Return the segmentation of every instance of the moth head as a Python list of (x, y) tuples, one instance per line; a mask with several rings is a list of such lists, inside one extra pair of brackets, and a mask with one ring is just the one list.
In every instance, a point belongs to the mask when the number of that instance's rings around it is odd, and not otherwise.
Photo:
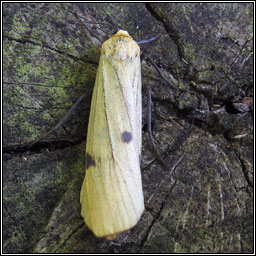
[(123, 30), (119, 30), (117, 33), (112, 36), (112, 37), (116, 37), (117, 35), (117, 37), (122, 36), (123, 37), (127, 37), (131, 39), (132, 39), (132, 38), (127, 31)]
[(140, 50), (139, 46), (138, 45), (129, 34), (128, 32), (123, 30), (119, 30), (119, 31), (106, 41), (104, 43), (101, 50), (102, 54), (111, 59), (111, 60), (120, 61), (125, 61), (139, 56)]

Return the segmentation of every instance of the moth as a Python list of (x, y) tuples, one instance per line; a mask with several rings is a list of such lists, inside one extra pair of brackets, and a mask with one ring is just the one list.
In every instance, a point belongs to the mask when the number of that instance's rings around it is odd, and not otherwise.
[(138, 45), (125, 30), (120, 30), (103, 44), (92, 98), (87, 136), (86, 153), (86, 172), (84, 181), (81, 189), (80, 200), (82, 208), (81, 213), (87, 225), (97, 237), (105, 237), (108, 239), (114, 239), (118, 233), (128, 230), (136, 225), (144, 210), (144, 202), (140, 166), (140, 161), (142, 134), (142, 116), (141, 81), (140, 49)]

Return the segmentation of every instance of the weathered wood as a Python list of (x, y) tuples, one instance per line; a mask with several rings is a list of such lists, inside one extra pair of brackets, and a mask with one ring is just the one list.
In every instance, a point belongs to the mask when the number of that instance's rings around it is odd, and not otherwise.
[[(3, 253), (10, 253), (115, 253), (253, 253), (253, 120), (252, 105), (247, 108), (237, 108), (233, 103), (250, 104), (253, 94), (253, 3), (211, 3), (205, 4), (191, 3), (78, 3), (3, 3), (3, 141), (4, 145), (3, 182)], [(150, 142), (147, 136), (143, 137), (142, 172), (146, 211), (135, 228), (122, 234), (113, 242), (96, 238), (86, 227), (80, 214), (79, 194), (84, 174), (84, 161), (85, 141), (92, 91), (96, 74), (100, 45), (118, 28), (126, 29), (137, 42), (161, 34), (157, 40), (141, 47), (142, 52), (146, 52), (173, 85), (168, 84), (146, 58), (142, 62), (143, 90), (143, 122), (146, 122), (146, 84), (151, 84), (153, 104), (152, 130), (156, 144), (170, 170), (166, 171), (150, 150)], [(81, 94), (86, 94), (84, 101), (57, 133), (30, 149), (29, 144), (55, 126)]]

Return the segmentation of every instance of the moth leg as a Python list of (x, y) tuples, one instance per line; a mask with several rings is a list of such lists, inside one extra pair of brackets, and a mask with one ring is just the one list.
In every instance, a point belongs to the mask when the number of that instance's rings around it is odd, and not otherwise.
[(160, 35), (156, 35), (158, 36), (152, 37), (152, 38), (140, 41), (137, 42), (138, 45), (142, 44), (149, 43), (154, 40), (155, 40), (160, 37)]
[(46, 137), (50, 134), (54, 132), (62, 125), (67, 121), (73, 112), (77, 107), (83, 99), (86, 96), (84, 95), (80, 96), (79, 98), (73, 105), (65, 115), (55, 127), (42, 136), (31, 143), (30, 142), (29, 148), (30, 148), (40, 141)]
[(152, 134), (152, 130), (151, 123), (152, 118), (151, 116), (152, 112), (151, 103), (152, 105), (151, 89), (149, 85), (148, 87), (148, 97), (147, 114), (147, 132), (148, 132), (152, 147), (156, 156), (159, 161), (164, 167), (168, 172), (169, 170), (169, 169), (167, 165), (165, 163), (154, 142), (154, 139)]

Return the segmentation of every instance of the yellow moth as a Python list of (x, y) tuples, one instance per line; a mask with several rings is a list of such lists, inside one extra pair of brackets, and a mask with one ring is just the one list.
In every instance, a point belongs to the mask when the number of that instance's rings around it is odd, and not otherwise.
[(102, 45), (99, 65), (97, 73), (95, 85), (92, 98), (87, 137), (86, 154), (87, 166), (85, 178), (81, 190), (80, 200), (82, 207), (81, 213), (87, 225), (97, 237), (106, 237), (109, 239), (114, 239), (118, 233), (129, 229), (136, 225), (142, 214), (144, 209), (144, 203), (140, 167), (141, 138), (142, 122), (141, 82), (140, 49), (138, 45), (126, 31), (120, 30)]

